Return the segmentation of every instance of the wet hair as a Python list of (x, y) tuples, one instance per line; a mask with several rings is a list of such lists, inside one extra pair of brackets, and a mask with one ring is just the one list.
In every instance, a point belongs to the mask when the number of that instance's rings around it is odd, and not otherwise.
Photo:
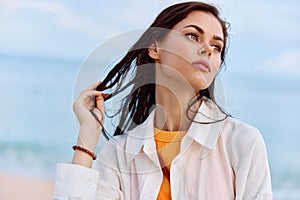
[[(224, 47), (221, 53), (221, 64), (223, 67), (227, 50), (228, 34), (227, 30), (229, 26), (227, 22), (221, 19), (219, 11), (215, 6), (201, 2), (185, 2), (172, 5), (164, 9), (156, 18), (150, 26), (141, 36), (133, 46), (129, 50), (126, 54), (112, 69), (104, 79), (101, 84), (97, 86), (96, 90), (102, 91), (109, 90), (113, 91), (104, 99), (107, 100), (123, 91), (127, 88), (132, 88), (130, 93), (126, 95), (122, 104), (118, 112), (120, 115), (118, 124), (113, 135), (121, 135), (125, 132), (144, 122), (147, 118), (155, 106), (155, 69), (154, 65), (155, 61), (148, 55), (148, 48), (156, 41), (162, 40), (175, 25), (187, 17), (192, 11), (200, 11), (211, 14), (219, 21), (223, 31)], [(215, 80), (213, 80), (212, 84), (207, 88), (198, 92), (197, 97), (199, 99), (204, 96), (210, 99), (215, 103), (214, 92), (214, 84)], [(126, 77), (132, 69), (135, 72), (132, 79), (128, 83), (124, 84)], [(103, 128), (103, 134), (108, 140), (112, 134), (108, 134), (105, 128)], [(143, 66), (147, 66), (147, 70), (144, 70)]]

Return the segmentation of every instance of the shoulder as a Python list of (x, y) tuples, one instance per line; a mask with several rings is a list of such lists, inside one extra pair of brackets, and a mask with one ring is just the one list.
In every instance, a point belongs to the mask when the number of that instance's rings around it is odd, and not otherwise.
[(255, 154), (264, 154), (266, 153), (264, 140), (261, 133), (257, 128), (242, 121), (230, 117), (225, 120), (223, 128), (221, 135), (221, 139), (226, 148), (228, 153), (232, 159), (233, 163), (236, 165), (244, 160), (246, 160), (251, 157)]
[(236, 145), (248, 145), (258, 140), (262, 140), (262, 136), (259, 130), (255, 127), (249, 124), (234, 118), (230, 117), (229, 117), (225, 120), (224, 125), (222, 131), (222, 137), (223, 137), (229, 141), (227, 142), (231, 142)]

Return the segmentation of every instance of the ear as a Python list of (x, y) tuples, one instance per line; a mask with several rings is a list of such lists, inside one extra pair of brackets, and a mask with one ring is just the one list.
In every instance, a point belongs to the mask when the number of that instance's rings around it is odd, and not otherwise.
[(157, 46), (157, 42), (155, 40), (150, 46), (148, 49), (148, 54), (151, 58), (155, 60), (159, 59), (159, 51)]

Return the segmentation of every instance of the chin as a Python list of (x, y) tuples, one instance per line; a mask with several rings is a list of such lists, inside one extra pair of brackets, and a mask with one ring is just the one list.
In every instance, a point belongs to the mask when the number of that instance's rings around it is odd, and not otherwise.
[(207, 89), (211, 84), (212, 84), (213, 80), (205, 81), (203, 79), (200, 81), (199, 79), (199, 81), (195, 83), (191, 83), (192, 86), (194, 90), (198, 92), (198, 91)]

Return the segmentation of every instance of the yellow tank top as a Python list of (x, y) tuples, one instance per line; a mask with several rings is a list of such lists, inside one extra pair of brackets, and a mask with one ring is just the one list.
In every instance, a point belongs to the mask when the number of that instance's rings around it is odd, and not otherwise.
[(180, 149), (180, 144), (181, 140), (186, 133), (188, 131), (166, 131), (155, 128), (154, 129), (154, 138), (156, 145), (156, 147), (160, 161), (163, 173), (163, 179), (157, 199), (158, 200), (166, 200), (171, 199), (170, 173), (170, 167), (171, 163), (175, 156), (179, 153)]

